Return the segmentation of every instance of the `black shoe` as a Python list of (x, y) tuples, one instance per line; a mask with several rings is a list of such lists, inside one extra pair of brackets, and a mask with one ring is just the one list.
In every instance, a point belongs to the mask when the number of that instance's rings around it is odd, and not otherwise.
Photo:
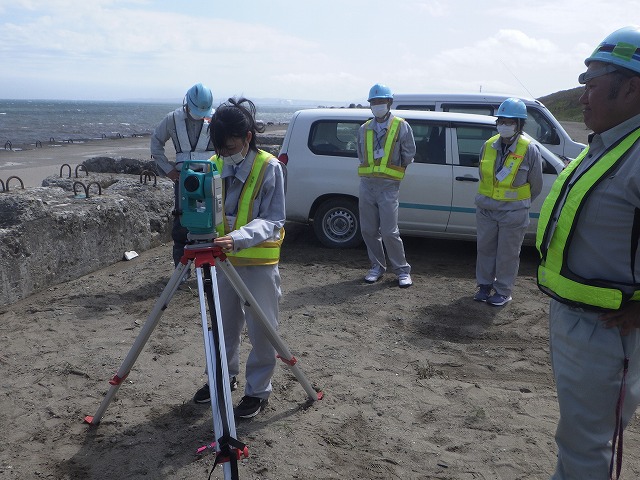
[(234, 413), (236, 417), (246, 419), (251, 418), (257, 415), (262, 410), (266, 407), (268, 403), (268, 399), (262, 399), (258, 397), (244, 396), (238, 406), (234, 409)]
[[(198, 390), (194, 396), (194, 402), (202, 404), (203, 403), (210, 403), (210, 393), (209, 386), (210, 385), (206, 384)], [(231, 391), (235, 391), (239, 385), (235, 376), (230, 378), (230, 387)]]
[(208, 403), (210, 402), (210, 392), (208, 383), (207, 383), (197, 391), (193, 398), (194, 402), (199, 404)]

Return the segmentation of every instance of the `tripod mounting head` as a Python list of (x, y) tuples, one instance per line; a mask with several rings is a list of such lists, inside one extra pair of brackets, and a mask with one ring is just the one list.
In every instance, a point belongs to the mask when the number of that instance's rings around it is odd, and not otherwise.
[(216, 228), (223, 220), (222, 180), (214, 162), (207, 160), (188, 160), (182, 163), (179, 181), (179, 200), (178, 209), (181, 225), (189, 231), (189, 236), (199, 238), (213, 238), (217, 236)]

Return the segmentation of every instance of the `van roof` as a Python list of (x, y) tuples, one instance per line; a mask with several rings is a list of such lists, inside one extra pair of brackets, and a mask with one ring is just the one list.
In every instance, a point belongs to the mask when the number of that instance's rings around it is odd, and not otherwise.
[(398, 103), (399, 101), (406, 102), (439, 102), (443, 103), (451, 101), (462, 102), (494, 103), (498, 104), (508, 98), (517, 98), (526, 103), (542, 105), (542, 103), (533, 98), (516, 95), (493, 93), (463, 93), (459, 94), (453, 93), (446, 93), (442, 94), (434, 93), (423, 94), (413, 93), (408, 93), (404, 94), (394, 94), (393, 102)]
[[(392, 110), (391, 112), (396, 116), (406, 119), (459, 122), (495, 125), (496, 117), (492, 116), (481, 115), (465, 113), (443, 112), (415, 110)], [(304, 118), (308, 118), (322, 120), (336, 119), (365, 121), (374, 117), (368, 108), (317, 108), (300, 110), (294, 115)]]

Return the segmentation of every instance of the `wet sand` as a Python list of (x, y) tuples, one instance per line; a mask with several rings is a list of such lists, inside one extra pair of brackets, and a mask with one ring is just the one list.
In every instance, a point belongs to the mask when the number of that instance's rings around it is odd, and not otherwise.
[[(25, 187), (38, 187), (46, 177), (59, 175), (63, 165), (68, 164), (74, 173), (77, 166), (87, 159), (100, 156), (113, 157), (123, 157), (144, 160), (150, 160), (150, 135), (145, 136), (101, 139), (84, 141), (76, 141), (72, 143), (59, 142), (53, 143), (43, 142), (41, 147), (33, 145), (14, 145), (13, 150), (5, 149), (0, 149), (0, 178), (5, 184), (9, 177), (16, 176), (23, 181)], [(285, 136), (287, 124), (266, 126), (265, 134), (272, 135)], [(175, 159), (175, 152), (170, 140), (166, 146), (167, 157), (171, 160)], [(10, 182), (10, 190), (19, 186), (19, 181), (13, 178)], [(68, 171), (65, 166), (64, 175), (68, 175)]]
[[(42, 180), (49, 176), (59, 175), (63, 165), (68, 163), (73, 173), (77, 166), (87, 159), (99, 156), (132, 158), (146, 160), (150, 159), (149, 142), (150, 136), (95, 140), (83, 142), (49, 144), (44, 142), (41, 147), (36, 148), (32, 145), (24, 149), (0, 150), (0, 178), (5, 184), (9, 177), (16, 176), (23, 181), (25, 187), (34, 187), (41, 186)], [(10, 183), (10, 188), (20, 185), (18, 180), (12, 179)], [(63, 175), (69, 175), (66, 167)], [(171, 152), (172, 148), (167, 148), (167, 153)]]

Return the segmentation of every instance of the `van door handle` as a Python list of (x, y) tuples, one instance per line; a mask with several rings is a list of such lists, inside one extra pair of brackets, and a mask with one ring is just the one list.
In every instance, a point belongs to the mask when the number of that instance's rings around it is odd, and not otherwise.
[(457, 176), (456, 175), (455, 180), (460, 181), (464, 181), (479, 182), (479, 178), (472, 177), (466, 176)]

